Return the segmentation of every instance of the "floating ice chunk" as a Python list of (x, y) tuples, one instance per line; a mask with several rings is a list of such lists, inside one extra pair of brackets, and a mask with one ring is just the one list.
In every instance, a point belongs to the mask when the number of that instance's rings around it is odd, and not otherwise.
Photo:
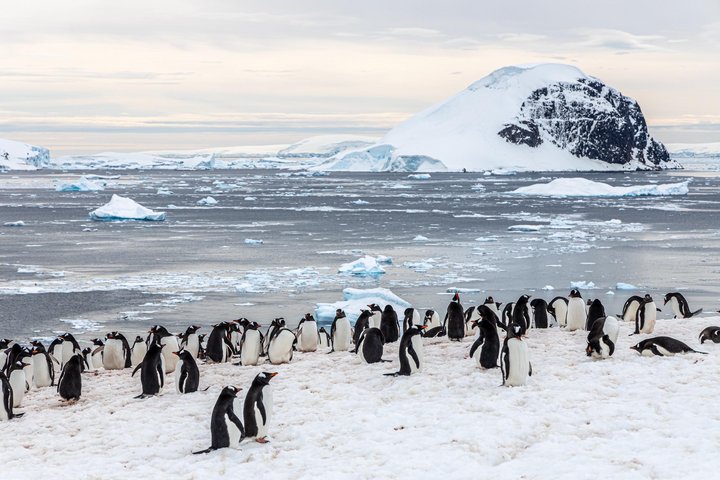
[(519, 188), (509, 193), (524, 195), (550, 196), (561, 197), (622, 197), (688, 195), (690, 180), (677, 183), (643, 185), (624, 187), (617, 187), (579, 177), (580, 178), (559, 178), (545, 184), (535, 184)]
[(584, 289), (595, 289), (596, 285), (591, 281), (576, 281), (570, 283), (571, 288)]
[(257, 199), (257, 198), (252, 196), (251, 196), (244, 197), (244, 200), (247, 201), (256, 201)]
[(197, 205), (208, 206), (216, 205), (218, 202), (217, 200), (210, 196), (209, 196), (197, 201)]
[(412, 187), (412, 186), (404, 184), (397, 183), (389, 186), (390, 189), (411, 189)]
[(359, 199), (354, 201), (351, 203), (358, 205), (364, 205), (369, 204), (369, 202), (361, 199)]
[(259, 239), (254, 239), (246, 238), (244, 241), (245, 244), (255, 244), (255, 245), (259, 244), (263, 244), (263, 240)]
[(541, 289), (546, 291), (550, 291), (554, 290), (554, 287), (552, 285), (546, 285)]
[(5, 222), (3, 225), (7, 227), (21, 227), (25, 226), (25, 222), (20, 220), (19, 221), (9, 222)]
[(431, 175), (426, 173), (422, 174), (412, 174), (408, 175), (408, 178), (418, 180), (423, 180), (430, 179), (431, 177)]
[(412, 305), (396, 295), (388, 289), (382, 288), (365, 289), (347, 288), (343, 290), (343, 300), (338, 302), (330, 303), (320, 303), (316, 304), (315, 317), (320, 323), (328, 323), (333, 321), (337, 308), (344, 310), (347, 316), (352, 323), (356, 320), (362, 309), (368, 309), (367, 305), (375, 303), (382, 308), (389, 303), (396, 311), (401, 313), (405, 309)]
[(512, 225), (507, 228), (508, 231), (517, 232), (536, 232), (540, 231), (541, 227), (540, 225)]
[(486, 176), (509, 176), (516, 175), (517, 171), (515, 170), (499, 168), (500, 169), (489, 170), (491, 171), (485, 171), (483, 174)]
[(385, 270), (379, 265), (376, 258), (368, 255), (367, 255), (355, 261), (343, 264), (339, 267), (338, 272), (339, 273), (349, 274), (357, 276), (378, 276), (384, 274)]
[(56, 187), (56, 191), (61, 192), (75, 192), (98, 191), (104, 190), (104, 184), (102, 183), (93, 181), (84, 176), (83, 175), (80, 179), (74, 182), (64, 183), (60, 184)]
[(72, 329), (81, 332), (96, 331), (102, 328), (100, 324), (91, 320), (83, 319), (60, 319), (60, 321), (66, 323), (70, 324)]
[(637, 286), (627, 283), (618, 282), (615, 286), (616, 290), (637, 290)]
[(445, 293), (478, 293), (482, 290), (475, 288), (468, 288), (452, 287), (448, 287)]
[(164, 221), (166, 217), (165, 212), (156, 212), (141, 205), (129, 198), (114, 194), (109, 202), (101, 207), (89, 213), (91, 219), (97, 221), (111, 221), (134, 220), (159, 221)]
[(606, 295), (615, 295), (615, 292), (611, 290), (610, 290), (606, 292)]
[(161, 188), (157, 190), (156, 194), (159, 195), (173, 195), (173, 192), (165, 188)]
[(383, 255), (378, 255), (376, 258), (377, 263), (384, 264), (391, 264), (394, 262), (393, 261), (392, 257), (387, 256)]
[(414, 240), (412, 241), (421, 242), (427, 241), (430, 239), (422, 235), (418, 235), (412, 239)]
[(427, 259), (427, 260), (416, 262), (404, 262), (403, 265), (405, 267), (418, 272), (426, 272), (426, 271), (436, 267), (434, 263), (434, 259)]

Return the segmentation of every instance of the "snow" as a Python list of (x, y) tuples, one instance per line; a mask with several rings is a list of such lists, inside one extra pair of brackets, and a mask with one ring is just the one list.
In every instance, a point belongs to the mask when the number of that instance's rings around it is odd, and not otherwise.
[(53, 158), (50, 167), (58, 169), (146, 169), (201, 170), (216, 168), (214, 154), (176, 153), (133, 152), (129, 153), (121, 152), (104, 152), (90, 155), (72, 155)]
[[(365, 276), (378, 276), (384, 274), (385, 272), (384, 268), (380, 265), (378, 259), (372, 256), (366, 255), (365, 256), (356, 260), (355, 261), (343, 264), (338, 268), (338, 273), (347, 274), (364, 277)], [(388, 263), (387, 261), (382, 263)]]
[(216, 199), (211, 196), (209, 196), (196, 201), (197, 205), (206, 206), (212, 206), (217, 204), (218, 202)]
[(50, 161), (50, 153), (48, 149), (19, 142), (4, 139), (0, 139), (0, 171), (7, 170), (37, 170), (35, 169), (46, 167)]
[(345, 150), (360, 148), (372, 145), (377, 139), (373, 137), (354, 135), (322, 135), (304, 139), (281, 150), (277, 154), (279, 158), (298, 157), (302, 158), (323, 157), (329, 157)]
[(601, 182), (597, 182), (581, 177), (573, 178), (559, 178), (547, 183), (535, 184), (519, 188), (509, 193), (513, 194), (561, 197), (623, 197), (688, 195), (690, 180), (676, 183), (643, 185), (621, 187), (617, 187)]
[(400, 317), (405, 309), (412, 305), (396, 295), (388, 289), (379, 287), (370, 289), (345, 288), (343, 291), (343, 300), (332, 303), (320, 303), (316, 304), (315, 313), (315, 317), (319, 322), (328, 323), (333, 321), (337, 308), (344, 310), (349, 320), (354, 323), (362, 309), (368, 310), (368, 304), (376, 304), (383, 308), (388, 304), (391, 304)]
[(97, 209), (89, 213), (91, 220), (102, 221), (133, 220), (164, 221), (166, 217), (165, 212), (157, 212), (147, 208), (128, 198), (113, 194), (110, 202)]
[[(60, 478), (120, 478), (153, 478), (164, 471), (179, 479), (208, 478), (260, 478), (460, 478), (582, 478), (585, 471), (598, 478), (669, 478), (681, 470), (683, 478), (713, 478), (720, 464), (715, 451), (719, 419), (716, 405), (717, 379), (715, 374), (720, 368), (720, 345), (697, 343), (697, 334), (707, 325), (720, 323), (720, 316), (682, 320), (658, 320), (656, 335), (670, 335), (710, 355), (687, 354), (664, 358), (639, 356), (628, 348), (646, 335), (627, 337), (632, 326), (621, 322), (616, 352), (608, 360), (592, 360), (585, 356), (585, 332), (567, 332), (561, 329), (531, 330), (526, 340), (534, 373), (525, 387), (502, 388), (499, 369), (481, 370), (467, 355), (473, 339), (455, 343), (440, 339), (424, 339), (424, 371), (409, 377), (387, 377), (382, 374), (398, 370), (397, 343), (385, 346), (384, 358), (393, 362), (366, 366), (353, 353), (296, 352), (290, 365), (241, 367), (230, 364), (200, 364), (200, 388), (209, 390), (180, 396), (173, 388), (174, 374), (169, 375), (162, 395), (141, 400), (131, 398), (140, 393), (139, 377), (130, 377), (130, 370), (106, 371), (83, 375), (83, 395), (77, 404), (61, 404), (53, 387), (29, 391), (20, 410), (25, 416), (2, 424), (3, 478), (31, 478), (51, 475)], [(244, 440), (239, 449), (224, 449), (204, 455), (190, 454), (210, 445), (210, 413), (224, 384), (243, 386), (236, 403), (237, 414), (254, 376), (263, 370), (280, 372), (272, 381), (274, 404), (267, 445)]]
[(104, 190), (104, 183), (99, 182), (88, 179), (86, 176), (82, 176), (79, 180), (73, 182), (63, 183), (60, 184), (56, 187), (56, 191), (61, 192), (79, 192), (100, 191)]

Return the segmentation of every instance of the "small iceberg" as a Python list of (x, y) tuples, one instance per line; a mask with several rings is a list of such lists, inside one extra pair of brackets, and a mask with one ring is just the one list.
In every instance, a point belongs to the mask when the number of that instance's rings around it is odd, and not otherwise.
[(379, 265), (378, 260), (374, 257), (367, 255), (355, 261), (343, 264), (338, 268), (338, 273), (348, 274), (356, 276), (378, 276), (386, 273), (383, 267)]
[(5, 222), (3, 225), (7, 227), (21, 227), (25, 226), (25, 222), (20, 220), (20, 221), (9, 222)]
[(258, 245), (263, 244), (263, 240), (259, 239), (254, 239), (246, 238), (244, 241), (245, 244), (249, 244)]
[(218, 202), (217, 200), (210, 196), (208, 196), (196, 202), (198, 204), (196, 205), (207, 206), (212, 206), (217, 204)]
[(116, 221), (131, 220), (154, 221), (163, 221), (167, 218), (165, 212), (156, 212), (141, 205), (129, 198), (114, 194), (109, 202), (101, 207), (92, 211), (89, 215), (92, 220), (99, 221)]
[(540, 225), (528, 225), (522, 224), (520, 225), (512, 225), (507, 228), (508, 231), (515, 232), (524, 232), (522, 233), (531, 232), (536, 232), (540, 231), (541, 227)]
[(411, 174), (406, 177), (410, 179), (421, 180), (426, 180), (431, 178), (431, 175), (426, 173), (421, 173), (423, 174)]
[(104, 184), (102, 183), (93, 181), (84, 176), (78, 180), (74, 182), (65, 183), (59, 184), (56, 188), (56, 192), (79, 192), (100, 191), (104, 190)]
[(392, 305), (396, 312), (401, 315), (405, 308), (411, 307), (411, 304), (398, 296), (388, 289), (382, 288), (365, 289), (345, 288), (343, 291), (343, 300), (332, 303), (320, 303), (316, 304), (315, 317), (320, 323), (331, 323), (335, 317), (336, 309), (343, 309), (351, 322), (355, 322), (362, 309), (369, 309), (368, 305), (373, 303), (378, 305), (382, 308), (388, 304)]
[(634, 285), (628, 283), (618, 282), (615, 287), (616, 290), (637, 290), (638, 288)]
[(421, 242), (427, 241), (430, 239), (422, 235), (418, 235), (412, 239), (414, 240), (412, 241)]
[(677, 183), (643, 185), (624, 187), (617, 187), (579, 177), (580, 178), (559, 178), (545, 184), (536, 184), (518, 188), (510, 193), (522, 195), (529, 195), (559, 197), (622, 197), (655, 196), (687, 195), (689, 191), (689, 180)]
[(591, 281), (576, 281), (570, 283), (571, 288), (582, 289), (595, 289), (596, 285)]

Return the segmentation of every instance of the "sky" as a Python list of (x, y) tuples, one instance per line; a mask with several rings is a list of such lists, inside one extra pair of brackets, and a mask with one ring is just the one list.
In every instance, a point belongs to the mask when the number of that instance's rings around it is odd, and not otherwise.
[(379, 136), (411, 115), (454, 94), (494, 70), (507, 65), (551, 62), (572, 64), (639, 101), (654, 136), (664, 142), (720, 142), (720, 0), (651, 1), (509, 0), (505, 2), (472, 0), (420, 1), (366, 0), (362, 2), (333, 0), (127, 0), (113, 2), (93, 0), (3, 2), (0, 30), (0, 137), (48, 147), (54, 155), (63, 154), (289, 143), (326, 132)]

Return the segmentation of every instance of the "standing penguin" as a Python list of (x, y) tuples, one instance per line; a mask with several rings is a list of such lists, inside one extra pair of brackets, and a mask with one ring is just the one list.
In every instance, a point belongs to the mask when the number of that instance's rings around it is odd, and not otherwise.
[(106, 335), (106, 339), (103, 351), (102, 364), (105, 370), (117, 370), (126, 368), (126, 365), (131, 364), (131, 354), (130, 347), (125, 337), (118, 332), (111, 332)]
[(349, 321), (342, 309), (337, 309), (335, 317), (331, 326), (330, 336), (331, 338), (332, 351), (346, 351), (350, 350), (352, 338), (352, 329)]
[(495, 302), (493, 296), (489, 296), (484, 300), (483, 304), (495, 313), (496, 317), (499, 318), (500, 316), (500, 307), (502, 304), (502, 302)]
[(380, 328), (381, 324), (382, 309), (379, 305), (375, 304), (367, 305), (370, 310), (369, 325), (370, 328)]
[(459, 293), (456, 292), (448, 306), (444, 322), (444, 327), (451, 341), (461, 341), (465, 337), (464, 326), (464, 311), (460, 301)]
[(206, 334), (201, 334), (199, 335), (198, 336), (199, 346), (198, 359), (202, 359), (203, 360), (206, 358), (204, 342), (204, 337), (205, 339)]
[(532, 309), (533, 315), (533, 320), (535, 328), (544, 329), (549, 327), (548, 318), (548, 304), (544, 299), (536, 298), (529, 303)]
[(63, 400), (68, 401), (76, 401), (80, 399), (82, 388), (82, 378), (81, 374), (82, 370), (82, 358), (80, 354), (76, 354), (69, 359), (65, 363), (58, 381), (57, 390)]
[(595, 299), (590, 302), (587, 312), (586, 324), (585, 325), (585, 330), (591, 331), (594, 323), (597, 319), (602, 318), (606, 316), (604, 307), (599, 299)]
[(376, 363), (382, 361), (384, 338), (380, 329), (378, 328), (369, 328), (364, 331), (357, 344), (354, 353), (359, 354), (360, 358), (366, 363)]
[(357, 319), (354, 326), (353, 335), (353, 343), (357, 346), (358, 343), (362, 335), (366, 329), (370, 328), (370, 322), (371, 312), (363, 309)]
[(284, 318), (280, 317), (274, 319), (269, 326), (265, 336), (265, 343), (264, 350), (267, 351), (269, 344), (270, 339), (273, 335), (274, 331), (280, 328), (285, 327), (285, 322)]
[(497, 361), (500, 351), (500, 343), (497, 331), (497, 316), (487, 305), (481, 305), (477, 309), (480, 320), (474, 320), (479, 330), (479, 334), (472, 346), (470, 350), (470, 357), (475, 359), (482, 368), (489, 369), (498, 367)]
[(40, 388), (54, 385), (55, 371), (54, 373), (53, 357), (50, 356), (45, 349), (44, 345), (38, 341), (31, 342), (33, 348), (31, 351), (34, 368), (34, 382), (36, 387)]
[(184, 334), (181, 335), (180, 345), (182, 349), (189, 352), (194, 358), (198, 358), (200, 348), (200, 344), (199, 339), (197, 332), (201, 327), (196, 325), (190, 325), (186, 330)]
[(257, 375), (253, 381), (244, 401), (243, 414), (247, 437), (255, 439), (257, 443), (267, 443), (267, 435), (269, 422), (272, 415), (273, 400), (272, 389), (269, 385), (269, 381), (278, 374), (275, 372), (262, 372)]
[(225, 322), (221, 322), (218, 324), (214, 325), (209, 335), (205, 351), (206, 359), (207, 359), (214, 363), (223, 363), (229, 361), (232, 354), (233, 348), (230, 341), (229, 327), (229, 323)]
[(309, 313), (306, 313), (304, 317), (300, 322), (298, 327), (299, 333), (298, 345), (301, 352), (312, 352), (317, 351), (319, 340), (317, 323), (313, 316)]
[(177, 393), (190, 393), (198, 391), (200, 373), (194, 357), (189, 351), (182, 350), (179, 352), (173, 352), (174, 355), (178, 356), (179, 362), (175, 372), (176, 386)]
[(702, 312), (702, 308), (692, 312), (687, 301), (681, 293), (677, 292), (673, 292), (665, 295), (664, 300), (664, 305), (670, 303), (674, 314), (674, 318), (681, 319), (690, 318)]
[(85, 364), (89, 370), (95, 370), (99, 369), (103, 367), (104, 347), (104, 343), (102, 339), (96, 338), (91, 340), (93, 344), (93, 346), (90, 350), (89, 354), (86, 353), (87, 348), (82, 352), (85, 360)]
[(24, 413), (15, 413), (13, 410), (14, 406), (13, 389), (6, 375), (0, 370), (0, 400), (2, 400), (2, 404), (0, 410), (0, 421), (5, 421), (21, 417)]
[(512, 312), (512, 322), (520, 326), (521, 328), (520, 335), (525, 335), (530, 327), (530, 318), (529, 314), (528, 303), (530, 296), (526, 295), (521, 295), (515, 303)]
[(627, 299), (624, 304), (621, 316), (624, 321), (631, 322), (635, 322), (637, 314), (637, 312), (643, 301), (642, 297), (635, 295)]
[(332, 344), (331, 338), (325, 327), (320, 327), (318, 331), (319, 338), (319, 342), (318, 344), (319, 348), (331, 348)]
[(528, 349), (526, 344), (519, 335), (520, 327), (516, 325), (510, 325), (507, 330), (507, 335), (504, 342), (501, 354), (501, 369), (503, 377), (503, 385), (510, 386), (520, 386), (526, 384), (528, 377), (532, 375), (532, 367), (529, 358)]
[(416, 309), (410, 307), (405, 309), (404, 313), (403, 332), (409, 329), (413, 325), (421, 325), (421, 319), (420, 312)]
[(424, 359), (422, 339), (421, 331), (427, 327), (420, 325), (414, 325), (404, 332), (400, 343), (399, 350), (400, 370), (395, 373), (384, 374), (386, 375), (399, 376), (408, 376), (417, 372), (421, 371), (424, 363)]
[(381, 315), (380, 328), (387, 343), (395, 343), (399, 338), (399, 325), (398, 316), (393, 307), (389, 304), (387, 304), (384, 309)]
[(159, 394), (164, 385), (164, 380), (165, 370), (163, 367), (163, 356), (162, 351), (165, 347), (157, 343), (151, 343), (145, 356), (142, 362), (133, 369), (132, 376), (140, 369), (141, 371), (141, 377), (142, 393), (134, 398), (145, 398), (149, 396), (153, 396)]
[(634, 334), (645, 333), (649, 334), (653, 332), (656, 321), (658, 309), (652, 298), (648, 293), (644, 297), (642, 302), (636, 313), (635, 326), (635, 330)]
[(147, 345), (141, 336), (136, 336), (133, 344), (131, 348), (131, 365), (136, 366), (141, 363), (147, 351)]
[(240, 388), (232, 386), (225, 386), (221, 392), (212, 411), (210, 428), (211, 432), (211, 445), (208, 449), (192, 453), (199, 454), (207, 453), (213, 450), (230, 447), (237, 448), (242, 440), (245, 436), (245, 430), (242, 423), (234, 411), (234, 402), (238, 393)]
[(21, 406), (26, 392), (28, 388), (28, 383), (25, 371), (24, 369), (25, 365), (22, 360), (17, 360), (12, 364), (10, 365), (7, 373), (8, 375), (9, 381), (13, 391), (13, 407), (17, 408)]
[(585, 325), (587, 316), (586, 311), (585, 304), (578, 289), (572, 289), (570, 293), (568, 301), (567, 320), (567, 324), (566, 324), (568, 331), (573, 331), (583, 329)]
[(264, 341), (263, 336), (260, 330), (260, 326), (256, 321), (247, 325), (241, 338), (240, 355), (240, 362), (243, 366), (256, 365), (259, 363), (261, 354), (263, 353), (263, 345)]
[(61, 348), (61, 356), (60, 360), (61, 368), (63, 368), (65, 363), (72, 357), (77, 354), (81, 354), (82, 350), (79, 345), (77, 341), (73, 335), (69, 333), (65, 333), (59, 337), (62, 341)]
[(477, 330), (476, 321), (480, 319), (477, 313), (477, 309), (474, 305), (465, 310), (464, 314), (465, 332), (465, 336), (472, 336)]
[(554, 318), (559, 327), (564, 327), (567, 325), (568, 299), (561, 296), (559, 296), (554, 298), (548, 303), (547, 310)]
[(290, 330), (284, 327), (274, 330), (273, 335), (269, 342), (268, 353), (268, 358), (271, 363), (275, 365), (285, 363), (292, 361), (294, 348), (297, 341), (295, 334)]
[(56, 360), (59, 365), (62, 360), (62, 343), (63, 341), (61, 337), (56, 337), (58, 338), (53, 339), (49, 345), (47, 349), (48, 353)]
[(608, 358), (613, 355), (617, 341), (619, 330), (619, 324), (618, 319), (612, 316), (607, 316), (595, 320), (589, 333), (587, 339), (586, 355), (598, 359)]
[(150, 330), (151, 338), (150, 343), (158, 343), (165, 348), (162, 349), (162, 354), (164, 361), (165, 374), (174, 372), (179, 359), (171, 352), (179, 351), (180, 347), (179, 346), (178, 338), (174, 335), (168, 332), (166, 328), (160, 325), (155, 325)]

